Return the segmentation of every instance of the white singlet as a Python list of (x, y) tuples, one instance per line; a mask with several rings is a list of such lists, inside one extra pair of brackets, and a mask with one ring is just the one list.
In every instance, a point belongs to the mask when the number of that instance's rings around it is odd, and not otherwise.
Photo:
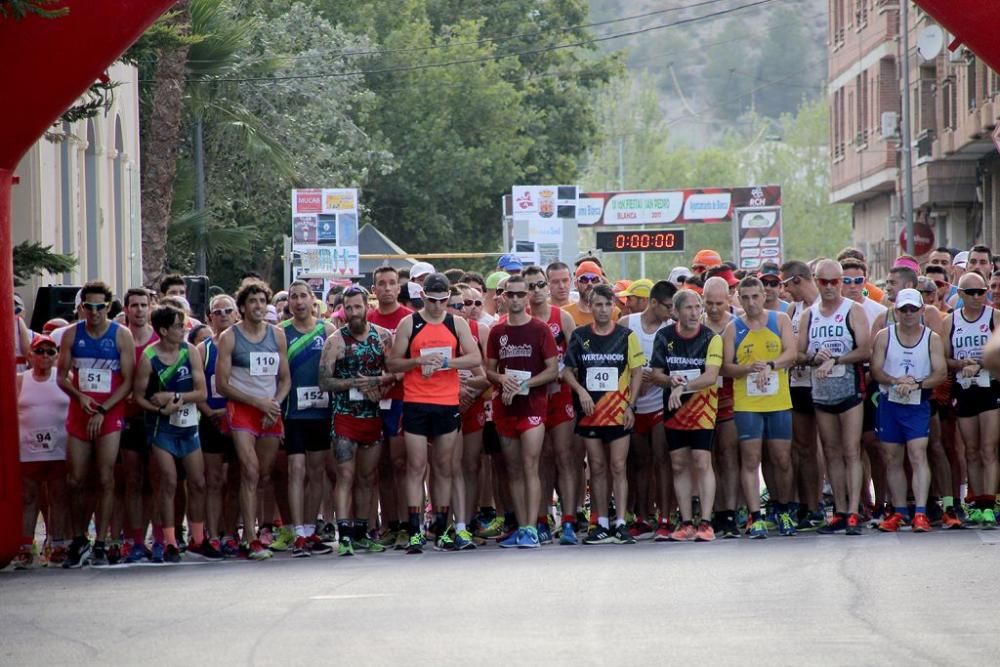
[(20, 433), (20, 461), (24, 463), (66, 460), (67, 433), (65, 425), (70, 399), (56, 384), (56, 373), (53, 369), (48, 380), (41, 382), (35, 380), (30, 371), (21, 374), (22, 382), (21, 390), (18, 400), (18, 413)]

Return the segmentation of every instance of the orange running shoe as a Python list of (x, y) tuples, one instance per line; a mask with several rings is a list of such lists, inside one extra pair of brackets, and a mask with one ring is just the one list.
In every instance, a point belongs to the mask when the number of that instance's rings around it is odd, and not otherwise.
[(918, 513), (913, 517), (912, 526), (912, 532), (930, 532), (932, 528), (928, 516), (923, 513)]
[(696, 532), (695, 541), (702, 542), (709, 542), (715, 540), (715, 534), (710, 522), (702, 520), (700, 523)]
[(955, 511), (954, 507), (945, 508), (942, 518), (942, 525), (947, 529), (959, 529), (963, 528), (963, 524)]
[(897, 532), (899, 528), (904, 522), (904, 517), (900, 514), (894, 512), (881, 521), (878, 526), (878, 530), (882, 532)]
[(692, 524), (686, 523), (682, 523), (670, 536), (670, 541), (679, 542), (694, 540), (696, 535), (696, 530)]

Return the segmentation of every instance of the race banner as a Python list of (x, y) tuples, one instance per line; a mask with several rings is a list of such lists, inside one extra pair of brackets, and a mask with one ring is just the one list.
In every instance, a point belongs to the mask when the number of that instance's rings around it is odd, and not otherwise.
[(359, 247), (358, 190), (354, 189), (292, 189), (292, 275), (337, 278), (359, 275)]
[(643, 225), (718, 223), (732, 221), (736, 209), (781, 206), (781, 186), (755, 186), (730, 188), (701, 188), (655, 191), (582, 193), (577, 206), (577, 223), (582, 226)]

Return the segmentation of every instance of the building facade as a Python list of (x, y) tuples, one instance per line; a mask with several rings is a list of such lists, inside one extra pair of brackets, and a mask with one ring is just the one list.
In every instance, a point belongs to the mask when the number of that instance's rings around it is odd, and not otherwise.
[(111, 79), (122, 83), (116, 88), (113, 104), (107, 112), (72, 124), (61, 123), (52, 127), (46, 137), (37, 141), (17, 166), (12, 197), (13, 241), (15, 245), (25, 241), (40, 242), (58, 253), (74, 255), (78, 261), (76, 269), (66, 274), (37, 277), (25, 285), (15, 288), (25, 300), (28, 313), (32, 312), (37, 288), (46, 285), (79, 285), (88, 280), (100, 279), (108, 283), (118, 296), (131, 286), (142, 284), (140, 211), (139, 150), (139, 109), (137, 69), (119, 63), (107, 70)]
[(913, 180), (914, 221), (928, 224), (935, 235), (934, 245), (967, 249), (975, 243), (985, 243), (996, 250), (1000, 242), (1000, 158), (990, 136), (1000, 117), (1000, 77), (965, 49), (948, 50), (952, 37), (945, 32), (944, 45), (937, 53), (917, 50), (918, 41), (934, 19), (911, 3), (909, 13), (909, 44), (902, 45), (899, 0), (830, 0), (828, 97), (830, 105), (831, 202), (853, 204), (853, 242), (867, 254), (873, 277), (884, 277), (900, 250), (899, 236), (902, 229), (902, 175), (899, 131), (903, 89), (902, 58), (910, 58), (910, 79), (904, 89), (910, 97)]

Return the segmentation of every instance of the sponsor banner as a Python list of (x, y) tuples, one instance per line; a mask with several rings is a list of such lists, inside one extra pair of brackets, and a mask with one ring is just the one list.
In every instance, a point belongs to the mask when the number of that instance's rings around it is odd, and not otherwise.
[(358, 189), (314, 189), (292, 189), (292, 275), (353, 276), (359, 275), (359, 232)]
[(293, 275), (300, 276), (359, 276), (359, 250), (357, 246), (351, 247), (299, 244), (293, 248)]
[(766, 262), (776, 263), (780, 266), (783, 262), (783, 245), (781, 211), (779, 206), (769, 208), (739, 208), (735, 210), (734, 239), (734, 255), (739, 269), (757, 270)]
[[(550, 257), (552, 245), (562, 246), (566, 232), (566, 228), (571, 226), (574, 231), (577, 221), (578, 187), (565, 185), (513, 186), (511, 198), (511, 218), (518, 235), (518, 239), (548, 246)], [(532, 250), (533, 255), (537, 263), (537, 250)]]
[(732, 221), (736, 208), (751, 208), (781, 206), (781, 186), (752, 186), (732, 188), (696, 188), (690, 189), (617, 193), (613, 192), (581, 193), (578, 205), (578, 222), (582, 225), (621, 225), (715, 223)]

